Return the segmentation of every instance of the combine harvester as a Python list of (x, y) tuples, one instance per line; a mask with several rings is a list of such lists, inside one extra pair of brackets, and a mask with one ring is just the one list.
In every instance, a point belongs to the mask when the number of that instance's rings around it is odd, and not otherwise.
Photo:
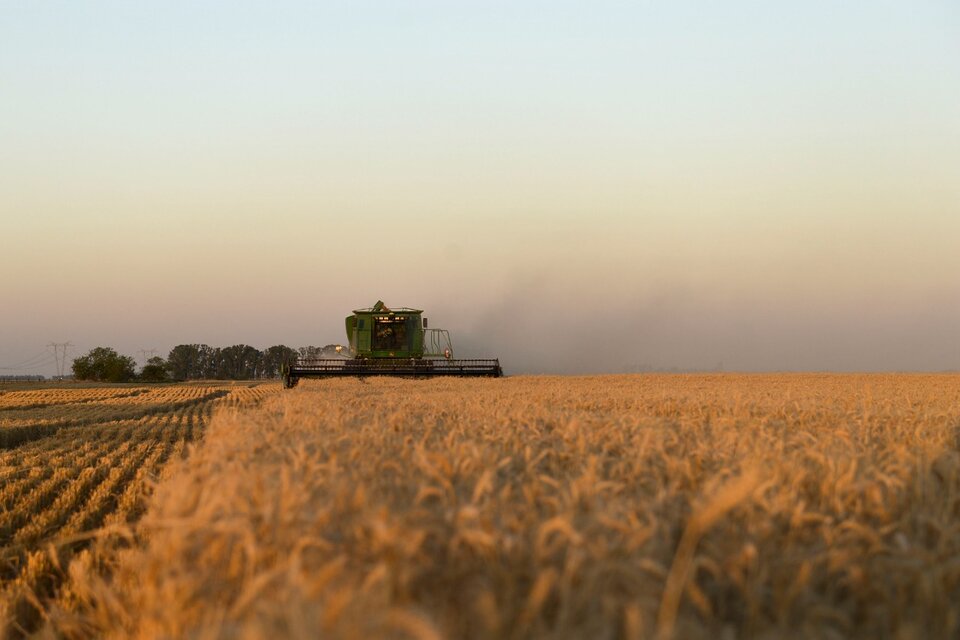
[[(422, 317), (423, 310), (407, 308), (389, 309), (379, 300), (374, 307), (356, 310), (346, 320), (346, 332), (349, 343), (349, 354), (339, 358), (301, 359), (282, 368), (283, 386), (290, 389), (302, 378), (393, 376), (420, 378), (442, 376), (501, 377), (503, 373), (498, 359), (453, 359), (451, 338), (447, 329), (428, 329), (428, 320)], [(338, 352), (342, 352), (342, 347), (337, 347)]]

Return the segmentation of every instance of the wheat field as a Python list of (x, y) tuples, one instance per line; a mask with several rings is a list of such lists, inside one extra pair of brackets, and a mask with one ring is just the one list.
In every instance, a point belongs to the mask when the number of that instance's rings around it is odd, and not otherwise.
[[(0, 386), (0, 637), (22, 637), (44, 624), (46, 612), (63, 590), (68, 564), (94, 540), (96, 533), (113, 529), (126, 530), (142, 513), (152, 487), (174, 460), (182, 459), (217, 406), (252, 406), (277, 387), (215, 384), (148, 387), (129, 385), (97, 386), (59, 385), (48, 388), (14, 385)], [(123, 542), (115, 537), (115, 548)]]
[[(294, 390), (263, 389), (257, 402), (222, 406), (204, 426), (202, 443), (187, 457), (174, 456), (136, 524), (99, 531), (91, 542), (58, 563), (52, 550), (41, 572), (59, 576), (57, 586), (35, 602), (40, 620), (32, 629), (41, 637), (191, 638), (948, 638), (960, 635), (960, 376), (954, 375), (730, 375), (524, 376), (495, 380), (305, 380)], [(133, 442), (111, 454), (119, 460), (145, 455)], [(32, 450), (21, 462), (45, 469), (43, 452)], [(97, 403), (127, 405), (121, 398), (103, 397)], [(30, 516), (17, 530), (29, 530), (38, 516)], [(73, 457), (78, 466), (100, 454)]]

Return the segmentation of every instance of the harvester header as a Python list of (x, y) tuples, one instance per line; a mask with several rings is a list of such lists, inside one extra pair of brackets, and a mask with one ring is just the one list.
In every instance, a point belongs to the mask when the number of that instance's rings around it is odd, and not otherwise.
[(373, 307), (357, 309), (345, 319), (345, 328), (349, 347), (341, 358), (300, 359), (283, 368), (283, 379), (285, 388), (291, 388), (303, 377), (334, 377), (383, 375), (409, 377), (466, 376), (500, 377), (503, 373), (498, 359), (454, 359), (451, 339), (448, 330), (428, 327), (428, 319), (423, 317), (423, 310), (405, 307), (389, 308), (380, 300)]

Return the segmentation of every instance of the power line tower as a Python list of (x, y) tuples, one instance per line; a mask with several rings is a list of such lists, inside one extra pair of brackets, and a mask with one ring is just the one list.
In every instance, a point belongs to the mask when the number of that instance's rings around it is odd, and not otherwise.
[(139, 352), (141, 353), (143, 364), (143, 366), (146, 366), (148, 359), (148, 353), (150, 358), (157, 355), (158, 351), (157, 349), (141, 349)]
[(56, 363), (58, 381), (63, 382), (64, 373), (67, 357), (67, 349), (74, 346), (70, 342), (60, 343), (51, 342), (47, 346), (53, 349)]

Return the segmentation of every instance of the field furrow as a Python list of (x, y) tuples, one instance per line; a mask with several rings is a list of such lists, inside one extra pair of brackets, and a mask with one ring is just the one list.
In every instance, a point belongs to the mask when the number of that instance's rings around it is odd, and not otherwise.
[(267, 395), (267, 391), (232, 385), (174, 385), (158, 387), (65, 389), (6, 391), (0, 399), (0, 637), (29, 634), (43, 618), (43, 610), (59, 600), (65, 608), (70, 599), (65, 566), (88, 547), (97, 528), (131, 525), (142, 514), (153, 485), (172, 459), (181, 460), (216, 408), (249, 404)]
[(153, 395), (148, 399), (141, 399), (145, 394), (130, 397), (131, 402), (97, 403), (67, 412), (60, 406), (35, 411), (12, 412), (0, 417), (0, 450), (18, 447), (26, 443), (54, 435), (66, 428), (75, 428), (112, 422), (136, 420), (155, 415), (162, 414), (197, 405), (208, 407), (208, 415), (214, 403), (231, 392), (227, 389), (191, 389), (189, 393), (177, 396), (170, 393)]

